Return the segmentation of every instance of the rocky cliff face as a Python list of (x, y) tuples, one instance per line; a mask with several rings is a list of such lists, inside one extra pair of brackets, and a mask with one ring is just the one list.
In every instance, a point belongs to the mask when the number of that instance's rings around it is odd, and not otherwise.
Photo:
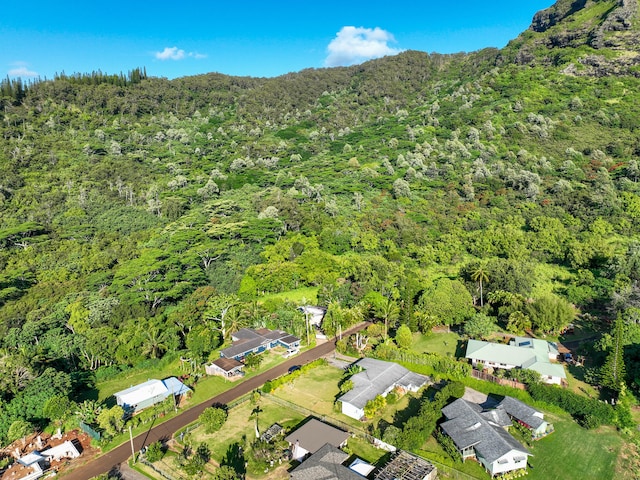
[[(530, 29), (513, 42), (516, 49), (515, 62), (521, 64), (533, 64), (558, 65), (566, 74), (599, 76), (610, 75), (631, 75), (640, 76), (640, 31), (638, 15), (639, 9), (638, 0), (560, 0), (551, 7), (535, 14)], [(573, 49), (587, 52), (567, 63), (565, 58), (570, 57)]]

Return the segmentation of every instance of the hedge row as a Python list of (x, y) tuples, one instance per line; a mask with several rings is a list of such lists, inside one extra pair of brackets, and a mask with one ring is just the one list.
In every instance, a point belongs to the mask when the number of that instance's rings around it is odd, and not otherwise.
[(397, 361), (417, 365), (425, 366), (425, 369), (421, 369), (421, 373), (432, 375), (451, 380), (460, 380), (470, 376), (472, 367), (468, 362), (445, 356), (435, 353), (425, 353), (423, 354), (401, 349), (391, 344), (384, 343), (377, 346), (373, 354), (374, 357), (383, 360)]
[(532, 384), (527, 387), (531, 396), (535, 400), (544, 402), (558, 406), (567, 412), (582, 426), (586, 428), (596, 428), (602, 424), (611, 425), (614, 423), (616, 418), (614, 410), (612, 406), (599, 400), (579, 395), (569, 390), (554, 386), (550, 386), (539, 384)]

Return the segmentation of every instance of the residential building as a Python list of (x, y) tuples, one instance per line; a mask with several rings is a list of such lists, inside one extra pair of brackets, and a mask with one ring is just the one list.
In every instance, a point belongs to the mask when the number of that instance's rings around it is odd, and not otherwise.
[(447, 420), (440, 425), (441, 430), (452, 439), (463, 459), (474, 458), (482, 464), (492, 477), (496, 475), (516, 470), (526, 469), (530, 452), (511, 436), (508, 432), (506, 423), (511, 423), (505, 413), (496, 410), (484, 412), (481, 406), (462, 399), (457, 400), (441, 409)]
[(470, 359), (474, 367), (479, 365), (500, 369), (522, 368), (532, 370), (539, 373), (543, 382), (550, 384), (556, 384), (560, 385), (566, 382), (566, 373), (562, 365), (551, 361), (557, 359), (558, 353), (557, 345), (552, 342), (536, 339), (521, 337), (516, 337), (508, 344), (504, 344), (473, 340), (468, 341), (465, 358)]
[(498, 404), (497, 409), (501, 409), (505, 411), (509, 417), (525, 427), (532, 433), (532, 439), (537, 440), (553, 432), (553, 425), (544, 420), (544, 414), (515, 398), (507, 396)]
[(344, 465), (350, 455), (337, 448), (329, 443), (326, 443), (290, 472), (290, 479), (295, 480), (363, 480), (375, 467), (364, 462), (358, 459), (348, 466)]
[(205, 365), (205, 372), (209, 375), (216, 375), (231, 378), (243, 376), (244, 374), (243, 369), (245, 365), (234, 358), (221, 357), (209, 364)]
[(297, 337), (280, 330), (270, 330), (265, 328), (259, 329), (254, 329), (244, 328), (232, 334), (232, 346), (231, 346), (220, 351), (220, 356), (241, 361), (249, 354), (259, 354), (267, 350), (280, 346), (286, 349), (295, 349), (300, 347), (300, 339)]
[(164, 380), (152, 379), (140, 384), (114, 394), (116, 398), (116, 403), (121, 406), (127, 411), (131, 413), (137, 412), (143, 409), (161, 402), (172, 395), (178, 397), (192, 391), (191, 389), (174, 377), (170, 377)]
[(313, 454), (319, 450), (322, 446), (328, 443), (334, 447), (339, 448), (345, 446), (350, 435), (349, 433), (315, 419), (311, 418), (310, 420), (287, 436), (285, 439), (291, 446), (292, 456), (294, 460), (302, 460), (309, 454)]
[(370, 358), (362, 358), (356, 364), (364, 370), (352, 376), (353, 388), (337, 399), (342, 405), (342, 413), (350, 417), (358, 420), (364, 417), (364, 408), (369, 401), (374, 399), (378, 395), (386, 396), (390, 392), (397, 388), (404, 392), (408, 391), (416, 392), (429, 381), (428, 377), (410, 371), (398, 364)]

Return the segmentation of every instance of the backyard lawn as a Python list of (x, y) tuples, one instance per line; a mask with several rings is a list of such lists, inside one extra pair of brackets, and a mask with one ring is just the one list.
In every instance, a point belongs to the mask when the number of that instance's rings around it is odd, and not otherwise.
[(565, 480), (601, 479), (636, 478), (632, 472), (627, 472), (627, 476), (616, 475), (615, 467), (623, 442), (619, 434), (611, 427), (601, 427), (595, 430), (586, 430), (576, 424), (570, 417), (546, 414), (546, 418), (554, 424), (555, 431), (550, 435), (534, 443), (530, 448), (532, 454), (529, 463), (532, 467), (527, 478), (531, 480), (543, 480), (555, 478), (561, 478)]
[(442, 333), (432, 333), (428, 335), (417, 333), (413, 335), (413, 344), (410, 349), (419, 353), (437, 353), (446, 356), (456, 356), (458, 343), (461, 341), (461, 337), (456, 333), (451, 332), (449, 333), (444, 332)]

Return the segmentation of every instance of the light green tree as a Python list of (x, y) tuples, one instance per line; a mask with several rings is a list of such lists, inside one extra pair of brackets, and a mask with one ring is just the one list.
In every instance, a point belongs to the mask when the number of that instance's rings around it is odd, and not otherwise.
[(402, 324), (397, 329), (395, 337), (395, 341), (399, 348), (405, 349), (409, 349), (413, 342), (413, 338), (412, 333), (410, 329), (406, 324)]

